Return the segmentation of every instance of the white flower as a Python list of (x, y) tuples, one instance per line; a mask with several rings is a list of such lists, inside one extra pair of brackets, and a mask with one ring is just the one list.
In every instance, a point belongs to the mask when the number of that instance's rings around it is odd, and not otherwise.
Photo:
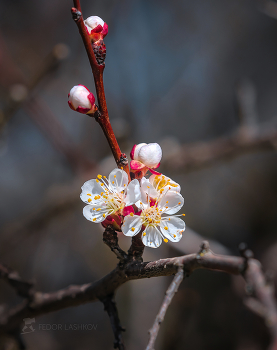
[(166, 188), (165, 190), (161, 189), (156, 199), (153, 200), (158, 192), (154, 188), (149, 181), (144, 178), (144, 180), (141, 185), (142, 201), (135, 204), (142, 209), (140, 216), (135, 215), (132, 213), (124, 218), (124, 222), (121, 228), (123, 233), (127, 236), (133, 236), (140, 232), (143, 228), (142, 241), (145, 246), (156, 248), (160, 246), (163, 238), (166, 243), (169, 240), (173, 242), (179, 242), (185, 229), (185, 222), (178, 217), (186, 214), (176, 215), (170, 215), (177, 213), (184, 204), (184, 200), (181, 194), (176, 191), (172, 191), (170, 187)]
[(145, 144), (147, 143), (141, 143), (139, 144), (134, 146), (132, 150), (130, 155), (132, 160), (130, 164), (131, 168), (136, 171), (136, 170), (140, 170), (146, 167), (149, 168), (150, 171), (155, 174), (160, 174), (152, 170), (159, 167), (162, 156), (162, 150), (159, 144), (155, 143)]
[(73, 87), (70, 91), (68, 95), (68, 103), (71, 109), (72, 109), (79, 112), (84, 114), (91, 113), (96, 109), (95, 102), (95, 98), (93, 94), (86, 87), (82, 85), (78, 85)]
[(103, 39), (108, 33), (108, 26), (100, 17), (96, 16), (89, 16), (84, 22), (85, 25), (87, 29), (89, 35), (92, 41), (95, 42), (101, 39), (103, 40)]
[(128, 176), (126, 172), (120, 169), (114, 169), (110, 174), (108, 179), (104, 176), (98, 174), (97, 179), (88, 180), (82, 187), (82, 192), (80, 196), (83, 202), (89, 204), (82, 210), (85, 218), (96, 223), (104, 221), (107, 216), (113, 214), (121, 214), (125, 206), (129, 206), (140, 200), (141, 196), (140, 188), (138, 180), (132, 180), (128, 185)]
[[(149, 200), (150, 201), (150, 205), (153, 205), (158, 199), (164, 195), (169, 191), (180, 192), (180, 185), (168, 177), (162, 174), (158, 175), (151, 175), (149, 179), (146, 179), (144, 176), (141, 180), (141, 200), (144, 204), (148, 204)], [(136, 203), (137, 206), (139, 206), (139, 203)]]

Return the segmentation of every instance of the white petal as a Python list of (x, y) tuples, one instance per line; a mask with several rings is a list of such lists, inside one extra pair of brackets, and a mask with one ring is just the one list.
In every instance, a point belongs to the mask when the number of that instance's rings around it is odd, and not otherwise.
[(165, 195), (162, 196), (158, 204), (158, 207), (164, 210), (163, 211), (163, 212), (169, 214), (173, 214), (179, 211), (183, 205), (184, 203), (184, 199), (180, 193), (172, 191), (168, 191)]
[(185, 222), (181, 219), (177, 217), (170, 217), (170, 216), (164, 220), (160, 223), (160, 228), (163, 235), (169, 240), (173, 242), (179, 242), (182, 237), (182, 233), (185, 229)]
[[(87, 220), (97, 223), (99, 223), (105, 220), (106, 218), (111, 212), (106, 206), (99, 207), (99, 206), (88, 205), (83, 208), (83, 214)], [(97, 210), (97, 209), (101, 209), (102, 210)]]
[(141, 199), (141, 194), (139, 182), (136, 178), (135, 180), (132, 180), (127, 187), (127, 193), (126, 197), (124, 201), (127, 207), (128, 206), (134, 204)]
[(84, 107), (82, 108), (87, 108), (91, 109), (92, 106), (90, 100), (89, 102), (88, 96), (90, 93), (84, 86), (80, 85), (81, 86), (77, 85), (79, 86), (75, 86), (70, 90), (70, 94), (69, 99), (74, 107), (75, 109), (79, 106)]
[(128, 184), (128, 177), (127, 173), (123, 170), (115, 168), (109, 175), (109, 180), (110, 186), (114, 192), (120, 192), (123, 190), (125, 190)]
[(160, 163), (162, 156), (162, 150), (160, 146), (156, 143), (151, 143), (141, 147), (138, 154), (138, 160), (143, 163), (147, 166), (151, 168), (154, 167)]
[(96, 27), (100, 24), (103, 28), (104, 23), (105, 23), (100, 17), (96, 16), (91, 16), (87, 18), (84, 22), (85, 25), (89, 27), (90, 30), (95, 28)]
[[(93, 179), (86, 182), (85, 182), (81, 189), (82, 189), (82, 191), (80, 195), (81, 200), (86, 203), (89, 204), (94, 204), (99, 203), (99, 200), (95, 199), (95, 196), (101, 195), (102, 192), (104, 192), (103, 188), (101, 187), (100, 182), (97, 182), (96, 179)], [(87, 201), (90, 197), (91, 201)]]
[(145, 231), (146, 235), (143, 235), (142, 233), (142, 241), (144, 245), (153, 248), (157, 248), (161, 245), (162, 241), (162, 237), (160, 232), (157, 228), (152, 226), (148, 226)]
[(143, 146), (148, 145), (145, 143), (141, 143), (137, 145), (136, 146), (134, 152), (134, 157), (133, 155), (134, 160), (138, 160), (138, 155), (141, 148)]
[(122, 231), (124, 235), (129, 236), (133, 236), (137, 234), (141, 229), (142, 225), (142, 219), (140, 216), (134, 215), (133, 216), (129, 215), (127, 216), (125, 216), (123, 224), (121, 228)]
[(154, 188), (149, 181), (150, 180), (141, 181), (141, 198), (143, 203), (147, 203), (147, 198), (152, 197), (150, 198), (157, 199), (158, 197), (158, 193)]
[[(170, 178), (164, 175), (154, 175), (154, 174), (149, 177), (149, 181), (153, 186), (156, 190), (160, 190), (162, 187), (164, 190), (164, 191), (170, 188), (174, 191), (179, 192), (181, 191), (181, 188), (179, 184), (174, 181)], [(165, 184), (169, 181), (170, 181), (168, 185)]]

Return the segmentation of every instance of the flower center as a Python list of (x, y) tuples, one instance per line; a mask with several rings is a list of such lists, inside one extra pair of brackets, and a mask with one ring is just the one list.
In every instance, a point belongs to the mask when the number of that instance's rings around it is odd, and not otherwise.
[[(101, 199), (106, 206), (111, 212), (111, 213), (115, 213), (124, 209), (125, 205), (124, 199), (125, 195), (125, 190), (121, 191), (120, 192), (118, 184), (117, 182), (116, 175), (114, 175), (114, 181), (112, 181), (113, 186), (111, 186), (110, 182), (105, 176), (99, 175), (98, 174), (96, 181), (102, 186), (103, 190), (100, 195), (99, 195), (95, 197), (99, 197), (95, 199)], [(116, 186), (116, 189), (113, 187)]]
[(161, 221), (161, 212), (163, 211), (155, 206), (151, 206), (147, 208), (142, 210), (141, 217), (143, 220), (143, 225), (147, 226), (151, 225), (152, 226), (157, 226)]

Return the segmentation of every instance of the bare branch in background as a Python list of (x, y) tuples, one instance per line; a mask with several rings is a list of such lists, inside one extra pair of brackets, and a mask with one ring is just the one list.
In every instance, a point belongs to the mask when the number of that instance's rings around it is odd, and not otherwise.
[(0, 322), (0, 334), (5, 334), (18, 328), (24, 318), (29, 317), (34, 317), (69, 307), (75, 306), (102, 299), (114, 293), (116, 289), (128, 281), (145, 278), (174, 275), (179, 271), (179, 267), (182, 266), (185, 274), (190, 274), (197, 269), (206, 269), (224, 272), (236, 275), (243, 274), (248, 286), (252, 286), (256, 298), (267, 306), (271, 308), (272, 329), (276, 329), (277, 325), (276, 302), (272, 293), (269, 293), (264, 282), (264, 276), (262, 272), (260, 263), (256, 260), (251, 258), (246, 261), (246, 257), (225, 256), (213, 254), (207, 242), (203, 242), (200, 253), (148, 262), (131, 262), (127, 264), (123, 268), (119, 266), (104, 277), (96, 282), (78, 286), (73, 286), (51, 293), (34, 292), (33, 299), (30, 303), (24, 302), (2, 316)]
[(225, 161), (249, 152), (275, 150), (277, 141), (277, 130), (274, 126), (265, 131), (260, 131), (255, 134), (247, 133), (247, 135), (242, 135), (237, 132), (232, 135), (218, 138), (211, 141), (203, 142), (198, 142), (182, 146), (168, 157), (163, 163), (163, 165), (166, 169), (181, 170), (186, 172), (200, 169), (206, 166), (210, 166), (217, 161)]
[(277, 19), (277, 4), (275, 1), (269, 0), (259, 0), (258, 2), (258, 6), (261, 12), (262, 12), (268, 16), (273, 18), (276, 19)]
[(21, 296), (25, 298), (29, 298), (31, 299), (33, 295), (33, 283), (26, 281), (25, 281), (19, 276), (17, 272), (10, 269), (2, 264), (0, 264), (0, 279), (2, 279), (6, 281), (11, 287), (15, 289), (18, 295)]
[(166, 292), (166, 295), (164, 299), (161, 307), (152, 327), (149, 332), (150, 336), (150, 339), (148, 344), (146, 348), (146, 350), (154, 350), (154, 346), (160, 327), (160, 325), (163, 321), (167, 310), (176, 292), (177, 292), (180, 285), (184, 277), (184, 272), (182, 267), (180, 267), (179, 270), (175, 276), (168, 289)]

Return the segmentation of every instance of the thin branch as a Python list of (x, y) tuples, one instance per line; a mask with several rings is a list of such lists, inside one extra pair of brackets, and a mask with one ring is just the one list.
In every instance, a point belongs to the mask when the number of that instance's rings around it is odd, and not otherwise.
[[(81, 10), (80, 1), (74, 0), (74, 6), (71, 10), (73, 18), (78, 27), (80, 35), (81, 35), (87, 54), (91, 67), (94, 78), (98, 103), (99, 105), (100, 116), (96, 120), (100, 125), (105, 135), (111, 149), (117, 165), (119, 168), (123, 168), (128, 175), (130, 181), (130, 174), (127, 157), (121, 151), (117, 141), (110, 123), (106, 101), (103, 80), (103, 72), (105, 67), (105, 63), (99, 64), (98, 63), (95, 56), (92, 44), (87, 31), (83, 20), (83, 16)], [(102, 45), (103, 50), (105, 50), (104, 41), (99, 44)]]
[(166, 295), (164, 299), (161, 307), (152, 327), (149, 331), (150, 337), (146, 350), (154, 350), (154, 346), (160, 327), (160, 326), (164, 319), (167, 310), (176, 292), (177, 292), (180, 285), (184, 277), (184, 273), (183, 268), (184, 267), (180, 266), (178, 271), (166, 292)]
[(122, 336), (122, 331), (126, 330), (121, 326), (118, 314), (118, 312), (116, 304), (114, 300), (114, 294), (112, 294), (100, 300), (103, 302), (105, 310), (108, 314), (110, 319), (111, 324), (115, 339), (114, 344), (114, 348), (117, 349), (121, 350), (125, 350), (125, 347)]

